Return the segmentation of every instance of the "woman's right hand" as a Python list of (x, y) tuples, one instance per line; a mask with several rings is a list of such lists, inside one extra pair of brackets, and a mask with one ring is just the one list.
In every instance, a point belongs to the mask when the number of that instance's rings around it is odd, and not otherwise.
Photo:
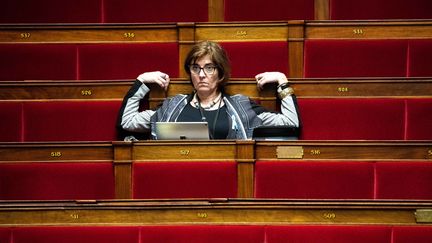
[(140, 74), (136, 79), (144, 83), (157, 83), (158, 85), (166, 90), (168, 90), (167, 89), (169, 85), (170, 79), (168, 74), (159, 71), (155, 71), (151, 72), (147, 72)]

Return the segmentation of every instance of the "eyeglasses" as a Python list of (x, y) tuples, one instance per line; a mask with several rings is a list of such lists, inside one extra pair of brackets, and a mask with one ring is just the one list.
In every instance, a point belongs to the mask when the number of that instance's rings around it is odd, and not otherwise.
[(201, 67), (197, 64), (190, 64), (189, 67), (190, 71), (195, 74), (198, 74), (203, 70), (205, 74), (210, 75), (214, 74), (215, 70), (216, 70), (216, 66), (211, 64), (206, 64), (203, 68)]

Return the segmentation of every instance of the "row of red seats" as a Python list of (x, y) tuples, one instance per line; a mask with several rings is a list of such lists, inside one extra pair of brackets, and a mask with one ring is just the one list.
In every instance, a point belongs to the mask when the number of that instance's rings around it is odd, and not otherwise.
[[(407, 161), (376, 162), (366, 161), (257, 161), (255, 165), (254, 192), (254, 198), (313, 199), (372, 199), (432, 200), (432, 163), (425, 162)], [(0, 200), (44, 200), (115, 199), (115, 185), (114, 170), (112, 162), (95, 162), (0, 162)], [(174, 162), (134, 162), (132, 168), (132, 199), (193, 198), (237, 198), (237, 165), (234, 161), (228, 162)]]
[[(354, 0), (350, 1), (342, 0), (328, 0), (328, 6), (321, 6), (325, 9), (328, 9), (329, 13), (328, 19), (333, 20), (350, 20), (391, 19), (432, 19), (432, 3), (427, 0)], [(317, 1), (313, 0), (278, 0), (264, 1), (256, 0), (248, 1), (246, 6), (242, 0), (225, 0), (224, 21), (258, 21), (291, 20), (295, 19), (308, 20), (315, 19), (314, 15), (317, 10)], [(259, 14), (255, 14), (258, 9)]]
[[(57, 2), (52, 0), (9, 0), (1, 2), (0, 9), (0, 23), (125, 23), (148, 22), (205, 22), (209, 20), (208, 1), (185, 0), (180, 2), (175, 0), (162, 0), (157, 2), (132, 0), (125, 1), (111, 0), (78, 0)], [(432, 3), (428, 0), (354, 0), (349, 2), (342, 0), (328, 0), (328, 6), (324, 6), (330, 13), (329, 19), (335, 20), (348, 19), (432, 19)], [(304, 20), (314, 19), (317, 7), (314, 0), (273, 0), (269, 1), (251, 0), (246, 4), (240, 0), (224, 0), (222, 14), (225, 21), (266, 21), (299, 19)]]
[(108, 141), (117, 140), (116, 122), (121, 103), (120, 101), (110, 101), (31, 101), (27, 102), (13, 101), (0, 101), (0, 108), (1, 112), (0, 117), (0, 141), (7, 142), (23, 142), (46, 141)]
[[(159, 70), (167, 73), (172, 77), (179, 77), (179, 52), (177, 43), (151, 43), (139, 44), (123, 43), (121, 44), (0, 44), (0, 80), (94, 80), (117, 79), (130, 79), (145, 71)], [(286, 42), (258, 42), (256, 43), (222, 43), (229, 54), (234, 69), (232, 75), (236, 77), (254, 77), (257, 73), (271, 70), (278, 70), (288, 73), (288, 47)]]
[(396, 98), (299, 98), (298, 101), (300, 116), (302, 126), (300, 138), (306, 140), (432, 140), (432, 98), (412, 98), (408, 99)]
[[(179, 63), (184, 62), (179, 57), (178, 43), (118, 43), (116, 44), (0, 44), (0, 80), (14, 81), (19, 80), (95, 80), (118, 79), (133, 79), (140, 73), (151, 70), (158, 70), (166, 72), (172, 77), (179, 77)], [(304, 47), (304, 78), (332, 77), (432, 77), (432, 70), (429, 66), (429, 58), (432, 54), (432, 40), (306, 40)], [(261, 72), (277, 70), (289, 74), (289, 54), (287, 42), (222, 42), (222, 46), (227, 50), (232, 66), (232, 77), (241, 78), (250, 78)]]
[[(300, 139), (305, 140), (432, 140), (432, 98), (372, 98), (368, 99), (362, 98), (297, 98), (302, 126)], [(119, 109), (121, 104), (120, 100), (111, 101), (107, 100), (103, 101), (0, 101), (0, 141), (5, 142), (73, 141), (108, 141), (119, 140), (116, 124)]]
[(79, 79), (83, 80), (126, 79), (133, 79), (139, 74), (147, 70), (157, 70), (162, 69), (173, 77), (178, 77), (178, 62), (179, 56), (178, 45), (175, 43), (164, 43), (138, 44), (125, 43), (121, 44), (0, 44), (0, 80), (74, 80)]
[(115, 242), (134, 243), (143, 242), (188, 242), (192, 243), (199, 242), (240, 242), (255, 243), (291, 242), (304, 243), (308, 242), (335, 243), (349, 242), (354, 243), (366, 242), (373, 243), (429, 243), (432, 236), (432, 226), (402, 226), (366, 225), (285, 225), (278, 226), (272, 225), (187, 225), (165, 226), (46, 226), (24, 227), (0, 227), (0, 243), (17, 243), (32, 242), (36, 243), (49, 242), (67, 243), (71, 242), (94, 243), (102, 242), (106, 243)]
[(429, 57), (432, 53), (432, 40), (427, 39), (423, 40), (417, 40), (306, 40), (304, 48), (304, 77), (314, 78), (325, 77), (427, 77), (432, 76), (432, 71), (428, 63)]

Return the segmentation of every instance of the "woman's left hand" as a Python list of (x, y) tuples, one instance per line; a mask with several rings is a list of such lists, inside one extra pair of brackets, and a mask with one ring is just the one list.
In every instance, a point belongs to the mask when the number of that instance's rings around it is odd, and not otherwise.
[(265, 73), (261, 73), (255, 76), (256, 82), (257, 80), (257, 85), (259, 89), (262, 89), (265, 84), (268, 83), (272, 83), (277, 82), (278, 84), (278, 85), (289, 82), (284, 73), (278, 72), (263, 72)]

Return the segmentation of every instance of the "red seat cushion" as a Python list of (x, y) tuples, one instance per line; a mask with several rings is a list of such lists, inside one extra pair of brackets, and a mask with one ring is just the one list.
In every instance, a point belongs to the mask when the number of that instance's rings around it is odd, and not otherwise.
[(303, 99), (299, 98), (298, 101), (302, 124), (301, 139), (310, 140), (404, 140), (405, 118), (405, 104), (403, 99), (384, 99), (376, 98), (372, 99), (352, 98), (321, 98)]
[(364, 162), (328, 162), (322, 161), (318, 162), (306, 161), (257, 161), (255, 168), (255, 196), (259, 198), (279, 198), (322, 199), (372, 199), (373, 195), (374, 173), (372, 164)]
[[(427, 40), (410, 40), (409, 45), (409, 50), (408, 61), (409, 65), (408, 76), (415, 77), (432, 77), (432, 68), (430, 68), (430, 58), (432, 55), (432, 39)], [(432, 4), (432, 0), (428, 2)], [(432, 5), (430, 9), (432, 10)]]
[(64, 80), (71, 80), (76, 79), (76, 48), (74, 45), (62, 44), (0, 44), (0, 80), (7, 80), (11, 81), (20, 80), (49, 80), (53, 79)]
[(225, 21), (263, 21), (286, 20), (307, 20), (314, 19), (314, 0), (273, 0), (269, 1), (249, 0), (246, 5), (242, 0), (224, 0), (225, 10)]
[(288, 73), (288, 46), (286, 42), (223, 42), (221, 44), (226, 51), (232, 66), (232, 77), (241, 78), (249, 78), (254, 77), (259, 73), (269, 71), (279, 71), (284, 73)]
[(208, 1), (181, 0), (183, 1), (171, 0), (148, 1), (134, 0), (123, 1), (113, 0), (104, 0), (105, 16), (105, 22), (110, 23), (136, 23), (149, 22), (153, 23), (158, 22), (203, 22), (208, 21)]
[(0, 228), (0, 242), (3, 243), (10, 243), (11, 241), (11, 228), (1, 227)]
[(353, 0), (349, 1), (343, 0), (330, 0), (330, 19), (335, 20), (378, 19), (428, 19), (432, 18), (432, 2), (428, 0), (378, 0), (380, 1), (372, 0)]
[(304, 226), (299, 226), (269, 226), (266, 230), (266, 242), (270, 243), (285, 242), (308, 243), (312, 242), (329, 243), (362, 243), (366, 242), (371, 243), (391, 243), (391, 228), (384, 226), (361, 226), (357, 225), (353, 226), (336, 225), (326, 226), (313, 226), (308, 225)]
[(120, 242), (125, 243), (135, 243), (139, 242), (139, 227), (124, 227), (120, 226), (110, 227), (106, 227), (90, 226), (86, 227), (80, 226), (65, 227), (59, 226), (37, 226), (35, 227), (18, 227), (13, 230), (14, 243), (29, 243), (27, 242), (38, 243), (54, 242), (59, 243), (74, 243), (78, 242), (83, 243), (116, 243)]
[(116, 119), (121, 105), (121, 101), (61, 101), (39, 102), (29, 102), (24, 104), (24, 141), (109, 141), (116, 140), (117, 136), (116, 127)]
[(376, 199), (423, 199), (432, 200), (432, 163), (426, 162), (415, 162), (411, 161), (407, 162), (380, 162), (376, 164)]
[(115, 194), (114, 187), (114, 173), (112, 163), (108, 162), (88, 163), (78, 163), (74, 162), (68, 163), (55, 163), (47, 162), (27, 163), (18, 162), (14, 163), (0, 163), (0, 200), (46, 200), (89, 199), (113, 199)]
[(137, 162), (133, 164), (133, 198), (226, 198), (230, 198), (237, 197), (237, 174), (236, 163), (232, 162)]
[(209, 243), (213, 242), (236, 243), (242, 242), (253, 243), (264, 242), (264, 227), (260, 226), (248, 226), (226, 225), (222, 226), (216, 225), (193, 225), (189, 226), (145, 226), (141, 228), (141, 238), (142, 242), (150, 242), (173, 243), (184, 242), (193, 243), (204, 242)]
[(411, 140), (432, 140), (432, 99), (428, 98), (423, 99), (407, 99), (407, 124), (406, 139)]
[(304, 76), (309, 78), (332, 77), (405, 77), (407, 66), (407, 42), (403, 40), (306, 40), (304, 50)]
[(392, 243), (430, 243), (432, 238), (432, 227), (428, 226), (395, 226), (393, 229), (393, 239)]
[(102, 0), (95, 0), (91, 1), (83, 0), (64, 0), (60, 1), (52, 0), (7, 0), (5, 1), (1, 1), (0, 6), (0, 23), (97, 23), (101, 21), (102, 12), (101, 12)]
[(176, 43), (166, 43), (126, 44), (91, 44), (79, 46), (79, 79), (87, 80), (88, 79), (92, 80), (109, 79), (134, 79), (140, 74), (147, 71), (161, 71), (170, 75), (170, 77), (178, 77), (179, 64), (178, 63), (178, 47)]
[(0, 142), (18, 142), (22, 141), (22, 102), (18, 102), (0, 101), (0, 112), (1, 110), (0, 117)]

